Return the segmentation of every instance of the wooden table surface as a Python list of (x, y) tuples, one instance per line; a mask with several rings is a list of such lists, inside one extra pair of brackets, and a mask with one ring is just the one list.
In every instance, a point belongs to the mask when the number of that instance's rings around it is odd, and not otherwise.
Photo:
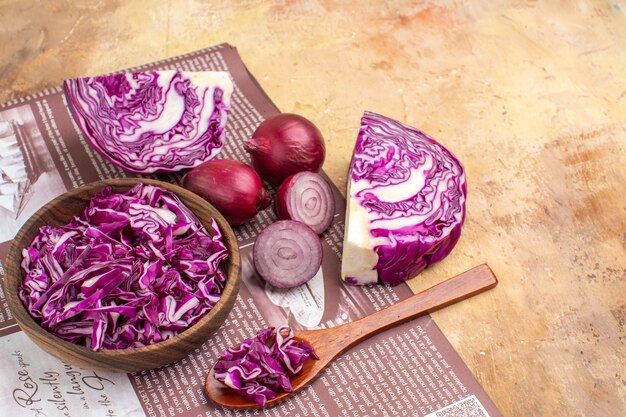
[(468, 216), (460, 243), (446, 260), (410, 282), (415, 291), (486, 261), (501, 279), (497, 289), (434, 314), (437, 322), (505, 416), (626, 416), (626, 46), (626, 3), (619, 1), (564, 0), (388, 1), (345, 2), (325, 0), (283, 1), (272, 4), (261, 1), (154, 1), (47, 2), (0, 0), (0, 102), (60, 84), (64, 78), (104, 73), (227, 42), (236, 45), (249, 68), (282, 111), (300, 113), (315, 121), (325, 136), (329, 150), (324, 169), (342, 190), (362, 110), (376, 111), (423, 129), (449, 147), (465, 164), (469, 185)]

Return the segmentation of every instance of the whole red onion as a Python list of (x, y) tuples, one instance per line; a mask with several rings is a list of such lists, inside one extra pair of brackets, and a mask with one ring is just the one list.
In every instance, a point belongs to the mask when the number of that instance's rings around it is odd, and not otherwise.
[(226, 219), (230, 225), (240, 225), (249, 221), (261, 210), (267, 207), (272, 200), (262, 185), (261, 178), (251, 167), (244, 163), (236, 160), (212, 160), (202, 164), (188, 172), (183, 179), (183, 187), (199, 195), (215, 207)]
[(283, 113), (270, 117), (260, 124), (254, 133), (251, 139), (246, 142), (244, 146), (250, 155), (254, 167), (264, 179), (275, 185), (279, 185), (284, 179), (298, 172), (307, 171), (317, 172), (321, 167), (325, 158), (325, 149), (324, 140), (318, 128), (308, 119), (296, 114)]

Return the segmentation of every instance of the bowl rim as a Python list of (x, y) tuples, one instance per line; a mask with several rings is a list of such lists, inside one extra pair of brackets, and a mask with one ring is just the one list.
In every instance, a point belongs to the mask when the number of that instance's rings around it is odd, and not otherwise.
[[(126, 356), (133, 356), (166, 348), (192, 338), (194, 334), (191, 329), (198, 329), (208, 324), (225, 306), (229, 297), (224, 297), (234, 291), (238, 292), (238, 285), (241, 273), (240, 255), (236, 237), (227, 221), (217, 209), (201, 197), (194, 193), (178, 185), (163, 181), (138, 177), (114, 178), (87, 183), (67, 191), (51, 200), (31, 215), (21, 227), (12, 242), (6, 257), (6, 276), (3, 282), (7, 293), (14, 292), (17, 297), (6, 297), (9, 308), (21, 330), (28, 334), (22, 326), (20, 320), (26, 321), (38, 330), (43, 339), (53, 345), (61, 345), (82, 355), (122, 358)], [(162, 187), (174, 193), (182, 200), (181, 195), (198, 203), (207, 206), (218, 225), (223, 236), (223, 240), (228, 252), (226, 271), (227, 279), (219, 299), (215, 306), (198, 321), (173, 337), (156, 343), (140, 347), (119, 349), (104, 349), (94, 350), (86, 346), (70, 342), (60, 338), (40, 326), (30, 314), (18, 296), (18, 287), (24, 275), (19, 262), (15, 265), (13, 259), (22, 259), (22, 244), (20, 243), (31, 228), (36, 226), (34, 222), (51, 209), (68, 198), (79, 197), (82, 193), (93, 191), (94, 195), (107, 186), (116, 187), (131, 187), (139, 183), (149, 184)], [(16, 271), (19, 278), (11, 280), (10, 275)], [(198, 217), (202, 224), (210, 231), (210, 227), (206, 225), (204, 221)], [(14, 282), (15, 286), (8, 286)], [(233, 244), (229, 244), (230, 239)]]

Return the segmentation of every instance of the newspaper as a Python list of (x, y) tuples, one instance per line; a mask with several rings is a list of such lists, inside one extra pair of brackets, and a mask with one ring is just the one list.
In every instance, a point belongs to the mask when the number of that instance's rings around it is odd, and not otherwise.
[[(264, 285), (252, 267), (252, 248), (256, 235), (276, 218), (270, 207), (248, 224), (235, 228), (242, 259), (242, 285), (236, 304), (220, 331), (184, 359), (161, 368), (129, 374), (83, 369), (61, 361), (39, 349), (17, 326), (0, 291), (0, 416), (52, 417), (57, 416), (334, 416), (357, 416), (500, 417), (499, 412), (431, 318), (425, 316), (382, 333), (354, 347), (339, 358), (309, 387), (294, 397), (272, 408), (245, 412), (216, 407), (202, 392), (207, 372), (222, 351), (262, 328), (287, 323), (293, 327), (311, 329), (332, 327), (357, 319), (411, 295), (407, 285), (359, 287), (344, 286), (339, 276), (344, 225), (345, 201), (339, 191), (333, 186), (337, 209), (332, 226), (322, 235), (324, 262), (318, 274), (305, 285), (291, 290), (276, 290)], [(89, 147), (70, 114), (60, 86), (0, 105), (0, 202), (0, 260), (4, 259), (15, 234), (28, 217), (48, 201), (67, 190), (89, 182), (118, 177), (132, 176), (106, 161)], [(230, 73), (235, 85), (227, 131), (227, 144), (219, 157), (250, 161), (242, 145), (262, 120), (279, 112), (244, 65), (234, 47), (223, 44), (133, 69), (225, 70)], [(180, 183), (181, 175), (153, 175), (157, 179)], [(0, 275), (5, 273), (0, 262)]]

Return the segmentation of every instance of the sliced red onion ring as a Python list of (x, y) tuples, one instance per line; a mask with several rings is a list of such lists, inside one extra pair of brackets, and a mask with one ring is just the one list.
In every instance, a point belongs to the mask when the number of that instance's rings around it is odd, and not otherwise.
[(286, 220), (295, 220), (305, 224), (318, 234), (324, 232), (332, 223), (335, 207), (333, 195), (329, 183), (320, 175), (313, 172), (301, 172), (291, 176), (284, 181), (278, 190), (276, 198), (276, 210), (279, 218)]
[(253, 253), (253, 260), (256, 271), (266, 282), (277, 288), (294, 288), (307, 282), (318, 272), (322, 261), (322, 247), (320, 239), (313, 230), (304, 224), (296, 221), (285, 220), (276, 222), (265, 228), (256, 238)]

